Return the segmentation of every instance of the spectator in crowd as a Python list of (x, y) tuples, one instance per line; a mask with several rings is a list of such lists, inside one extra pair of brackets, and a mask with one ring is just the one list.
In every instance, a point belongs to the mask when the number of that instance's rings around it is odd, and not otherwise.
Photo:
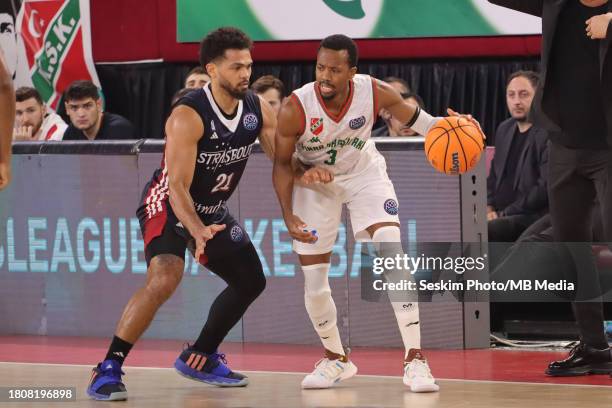
[(96, 86), (90, 81), (79, 80), (72, 83), (64, 92), (64, 101), (66, 110), (71, 122), (66, 131), (63, 140), (99, 140), (122, 139), (136, 139), (135, 132), (133, 125), (126, 119), (119, 115), (103, 111), (99, 92)]
[(409, 93), (412, 91), (411, 90), (408, 84), (404, 79), (398, 77), (390, 76), (389, 76), (385, 78), (384, 77), (383, 81), (388, 83), (389, 84), (401, 94)]
[(0, 4), (0, 53), (4, 53), (4, 62), (12, 79), (14, 80), (16, 74), (18, 54), (17, 36), (15, 20), (16, 13), (20, 5), (17, 1), (15, 5), (10, 1), (2, 1)]
[(539, 80), (538, 74), (531, 71), (517, 71), (510, 76), (506, 88), (506, 100), (511, 117), (499, 125), (495, 139), (495, 155), (492, 162), (489, 176), (487, 180), (488, 226), (489, 242), (513, 242), (534, 222), (548, 211), (547, 180), (548, 153), (547, 132), (529, 122), (528, 115)]
[(276, 113), (277, 115), (280, 109), (284, 93), (284, 85), (281, 80), (271, 75), (266, 75), (259, 78), (251, 85), (251, 89), (258, 95), (259, 95), (268, 102)]
[[(380, 112), (380, 117), (382, 117), (385, 123), (383, 127), (376, 129), (372, 132), (372, 136), (418, 136), (418, 133), (406, 126), (406, 124), (396, 119), (387, 110), (383, 109)], [(414, 105), (417, 105), (423, 109), (425, 109), (423, 101), (421, 97), (414, 93), (401, 93), (404, 100)]]
[[(383, 79), (383, 81), (389, 84), (401, 94), (406, 94), (411, 92), (407, 82), (401, 78), (392, 76), (389, 76)], [(378, 118), (373, 127), (373, 131), (378, 131), (380, 132), (379, 136), (384, 136), (388, 135), (386, 128), (387, 128), (387, 124), (385, 119), (380, 113)]]
[(200, 66), (197, 66), (190, 71), (187, 75), (184, 85), (185, 88), (201, 88), (209, 82), (210, 82), (210, 76), (206, 72), (204, 68)]
[(193, 90), (192, 88), (182, 88), (174, 94), (171, 100), (171, 108), (174, 108), (175, 104), (183, 97)]
[(16, 101), (16, 108), (15, 125), (13, 133), (13, 141), (42, 141), (51, 140), (55, 141), (62, 140), (67, 125), (60, 116), (44, 104), (39, 93), (35, 88), (29, 87), (21, 87), (17, 89), (15, 97)]
[(0, 49), (0, 106), (2, 107), (0, 110), (0, 191), (9, 185), (11, 176), (11, 135), (14, 124), (15, 112), (15, 100), (13, 84), (11, 73), (6, 64), (4, 58), (3, 53)]

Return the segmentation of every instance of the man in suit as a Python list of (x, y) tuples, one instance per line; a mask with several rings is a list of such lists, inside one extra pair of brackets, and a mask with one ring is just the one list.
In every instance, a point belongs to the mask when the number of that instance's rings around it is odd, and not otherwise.
[(612, 241), (612, 54), (609, 50), (612, 42), (612, 1), (604, 0), (488, 0), (492, 3), (541, 17), (543, 32), (541, 83), (535, 95), (531, 113), (534, 123), (548, 130), (551, 142), (549, 149), (549, 204), (555, 242), (564, 242), (574, 262), (578, 277), (578, 299), (590, 299), (590, 302), (573, 302), (573, 308), (580, 334), (580, 341), (565, 360), (552, 362), (546, 370), (547, 375), (560, 376), (591, 374), (606, 374), (612, 372), (612, 355), (603, 331), (603, 306), (595, 292), (600, 291), (598, 272), (591, 253), (592, 229), (591, 219), (597, 200), (601, 206), (604, 237), (607, 242)]
[(511, 117), (500, 124), (495, 137), (495, 154), (487, 181), (488, 227), (488, 236), (490, 242), (514, 242), (526, 228), (548, 211), (547, 180), (548, 152), (546, 131), (533, 125), (527, 118), (539, 78), (537, 73), (530, 71), (519, 71), (510, 75), (506, 89), (507, 104)]

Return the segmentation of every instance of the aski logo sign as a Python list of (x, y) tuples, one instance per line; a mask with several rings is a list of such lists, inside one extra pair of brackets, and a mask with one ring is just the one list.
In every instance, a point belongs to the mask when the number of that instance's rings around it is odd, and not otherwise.
[(17, 25), (25, 46), (28, 67), (32, 82), (43, 98), (52, 108), (56, 108), (63, 91), (74, 80), (87, 79), (100, 86), (91, 55), (91, 40), (89, 18), (89, 0), (48, 0), (44, 1), (26, 0), (22, 5), (17, 21)]

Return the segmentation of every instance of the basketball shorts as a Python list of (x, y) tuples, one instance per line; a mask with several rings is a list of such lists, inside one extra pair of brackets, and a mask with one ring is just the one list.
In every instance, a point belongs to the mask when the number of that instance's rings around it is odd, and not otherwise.
[[(166, 200), (163, 211), (150, 218), (146, 217), (143, 207), (139, 208), (137, 212), (145, 245), (145, 258), (148, 266), (155, 255), (172, 254), (184, 260), (187, 248), (194, 256), (195, 248), (195, 240), (181, 223), (173, 212), (170, 203)], [(250, 243), (250, 239), (242, 225), (230, 214), (226, 206), (221, 206), (217, 212), (211, 216), (201, 218), (205, 225), (216, 224), (225, 224), (226, 228), (215, 235), (211, 240), (207, 241), (204, 253), (197, 262), (205, 266), (209, 262), (225, 257), (240, 250)]]
[(296, 184), (294, 188), (293, 201), (293, 212), (305, 222), (307, 230), (317, 230), (318, 241), (313, 244), (304, 243), (294, 240), (293, 245), (294, 251), (302, 255), (313, 255), (331, 252), (336, 241), (341, 218), (343, 203), (347, 206), (355, 239), (359, 241), (370, 241), (371, 239), (366, 229), (372, 225), (384, 222), (390, 222), (399, 223), (398, 211), (399, 207), (393, 184), (387, 174), (386, 163), (384, 158), (378, 151), (374, 150), (361, 160), (369, 160), (366, 166), (355, 166), (361, 169), (351, 174), (335, 176), (334, 181), (330, 183), (305, 186)]

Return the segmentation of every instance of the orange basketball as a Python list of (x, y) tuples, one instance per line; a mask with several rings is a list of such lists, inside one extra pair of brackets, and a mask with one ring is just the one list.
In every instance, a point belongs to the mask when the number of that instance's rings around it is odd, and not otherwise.
[(462, 174), (473, 168), (478, 162), (484, 147), (483, 138), (480, 130), (473, 124), (466, 119), (452, 116), (443, 118), (436, 123), (430, 130), (425, 139), (425, 152), (428, 160), (435, 169), (441, 172), (452, 175)]

